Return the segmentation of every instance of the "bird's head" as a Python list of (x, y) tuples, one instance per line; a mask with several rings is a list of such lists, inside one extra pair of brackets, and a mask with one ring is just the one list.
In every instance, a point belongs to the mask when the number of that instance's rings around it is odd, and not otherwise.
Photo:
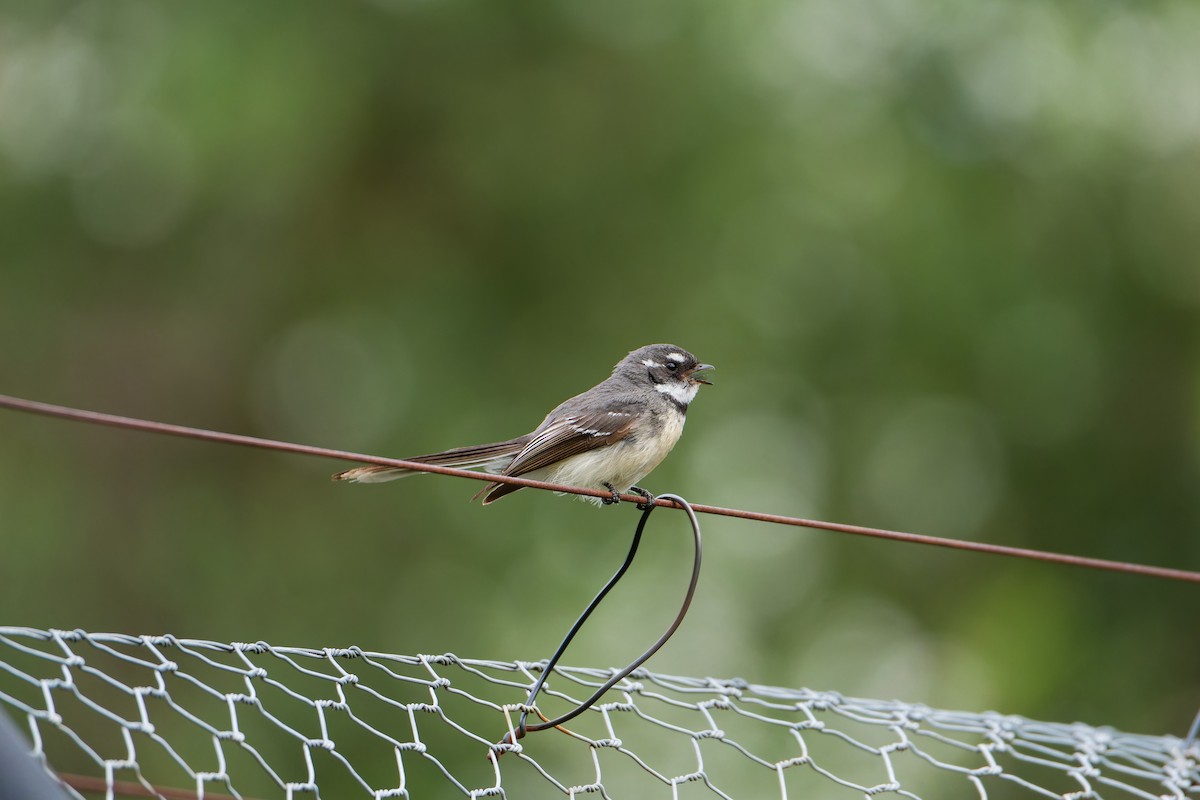
[(674, 399), (685, 406), (695, 397), (700, 384), (712, 384), (702, 372), (715, 368), (711, 365), (702, 363), (691, 353), (677, 346), (668, 344), (652, 344), (633, 351), (615, 367), (614, 374), (621, 373), (638, 382), (647, 383), (654, 389)]

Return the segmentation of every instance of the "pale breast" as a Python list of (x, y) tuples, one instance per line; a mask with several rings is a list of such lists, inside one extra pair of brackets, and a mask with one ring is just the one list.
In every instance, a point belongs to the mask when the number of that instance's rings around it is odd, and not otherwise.
[(683, 414), (665, 414), (662, 418), (665, 424), (660, 436), (656, 437), (631, 436), (612, 445), (578, 454), (548, 467), (529, 473), (525, 477), (551, 482), (596, 489), (604, 489), (607, 482), (622, 494), (643, 478), (667, 456), (682, 434), (685, 418)]

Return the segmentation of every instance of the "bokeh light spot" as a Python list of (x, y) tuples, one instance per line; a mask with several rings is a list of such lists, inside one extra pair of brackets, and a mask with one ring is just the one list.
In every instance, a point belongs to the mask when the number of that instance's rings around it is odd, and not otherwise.
[(185, 134), (162, 118), (151, 114), (139, 113), (114, 121), (111, 128), (100, 134), (92, 149), (81, 161), (73, 177), (72, 191), (76, 212), (82, 226), (95, 241), (103, 244), (136, 247), (154, 244), (170, 234), (188, 211), (194, 192), (194, 171), (192, 150)]
[(264, 353), (254, 398), (254, 406), (261, 430), (296, 441), (333, 444), (350, 450), (369, 446), (389, 430), (402, 411), (407, 397), (395, 377), (403, 373), (403, 359), (397, 353), (403, 342), (383, 323), (333, 318), (315, 318), (297, 323)]
[(990, 420), (970, 405), (950, 398), (924, 397), (900, 406), (886, 419), (861, 470), (862, 489), (870, 506), (883, 515), (881, 525), (936, 534), (967, 536), (977, 531), (993, 512), (1004, 490), (1003, 453)]
[(1057, 445), (1082, 433), (1096, 420), (1102, 393), (1102, 368), (1099, 342), (1084, 319), (1070, 307), (1039, 298), (1018, 306), (998, 320), (986, 333), (980, 347), (979, 366), (988, 404), (1011, 432), (1030, 444)]

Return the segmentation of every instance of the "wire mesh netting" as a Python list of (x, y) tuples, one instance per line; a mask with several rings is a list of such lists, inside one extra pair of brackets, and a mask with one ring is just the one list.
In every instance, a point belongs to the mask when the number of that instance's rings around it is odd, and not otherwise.
[[(594, 793), (603, 797), (851, 798), (891, 793), (904, 797), (1194, 798), (1200, 795), (1199, 750), (1174, 737), (1137, 735), (1080, 724), (1043, 723), (1004, 714), (940, 711), (916, 704), (845, 697), (837, 693), (758, 686), (738, 680), (668, 676), (639, 669), (565, 729), (532, 734), (514, 746), (495, 746), (510, 729), (543, 663), (472, 660), (449, 655), (397, 655), (350, 648), (310, 648), (24, 628), (0, 628), (0, 706), (27, 732), (35, 755), (65, 781), (71, 794), (223, 797), (554, 797)], [(613, 673), (607, 669), (557, 668), (538, 709), (547, 717), (587, 696)]]

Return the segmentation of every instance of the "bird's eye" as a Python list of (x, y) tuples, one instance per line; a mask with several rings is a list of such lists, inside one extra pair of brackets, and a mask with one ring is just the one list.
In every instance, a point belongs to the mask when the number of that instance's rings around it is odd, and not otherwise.
[(672, 372), (674, 372), (679, 368), (679, 363), (674, 361), (668, 361), (666, 364), (667, 369)]

